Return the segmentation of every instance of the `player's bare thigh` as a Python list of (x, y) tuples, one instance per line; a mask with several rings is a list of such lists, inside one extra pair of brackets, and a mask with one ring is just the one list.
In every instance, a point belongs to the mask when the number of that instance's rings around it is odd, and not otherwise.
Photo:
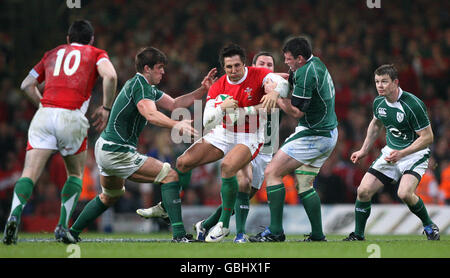
[[(161, 171), (164, 163), (152, 157), (148, 157), (144, 164), (134, 173), (128, 178), (129, 180), (140, 183), (147, 183), (154, 182), (156, 178)], [(160, 182), (164, 183), (178, 181), (178, 176), (176, 172), (171, 168), (165, 178)]]
[(216, 161), (224, 157), (224, 153), (219, 149), (214, 146), (208, 142), (202, 139), (193, 145), (188, 149), (177, 159), (176, 166), (179, 171), (183, 172), (187, 172), (192, 169), (199, 166), (212, 162)]
[(271, 186), (276, 185), (282, 183), (282, 178), (286, 175), (290, 173), (302, 165), (304, 165), (300, 162), (288, 155), (280, 149), (274, 156), (271, 162), (267, 166), (265, 170), (266, 185)]
[(399, 187), (397, 193), (398, 197), (408, 205), (412, 205), (416, 204), (419, 198), (418, 197), (415, 193), (415, 191), (418, 185), (419, 181), (417, 177), (411, 174), (404, 174), (401, 179), (399, 185)]
[(74, 155), (63, 156), (63, 157), (65, 164), (68, 177), (69, 176), (74, 176), (80, 178), (78, 179), (83, 179), (84, 170), (86, 162), (87, 156), (87, 151), (83, 151), (79, 153)]
[(22, 177), (26, 177), (31, 179), (35, 183), (39, 178), (42, 172), (45, 167), (47, 162), (50, 157), (55, 151), (47, 149), (31, 149), (26, 152), (24, 167), (22, 173)]
[(232, 148), (225, 156), (222, 162), (221, 167), (221, 172), (222, 178), (229, 178), (235, 176), (237, 172), (241, 169), (251, 161), (252, 155), (249, 148), (245, 145), (241, 144), (238, 144)]
[(370, 201), (373, 195), (384, 186), (382, 182), (374, 175), (368, 172), (366, 172), (366, 173), (363, 177), (360, 184), (357, 189), (357, 199), (362, 202), (366, 202)]

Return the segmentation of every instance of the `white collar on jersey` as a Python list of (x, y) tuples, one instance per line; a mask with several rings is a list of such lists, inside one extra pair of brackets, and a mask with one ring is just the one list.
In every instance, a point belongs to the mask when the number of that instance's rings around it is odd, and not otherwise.
[(398, 94), (397, 102), (399, 100), (403, 92), (403, 90), (399, 87), (398, 86), (399, 92), (399, 96)]
[(77, 43), (72, 43), (69, 45), (76, 46), (85, 46), (83, 44)]
[[(150, 85), (150, 84), (147, 79), (148, 78), (144, 78), (146, 77), (142, 74), (138, 72), (135, 74), (142, 76), (149, 85)], [(153, 85), (152, 84), (152, 86), (153, 86)]]
[(399, 94), (397, 99), (396, 102), (392, 103), (390, 103), (385, 97), (385, 103), (389, 106), (394, 108), (398, 108), (403, 111), (403, 109), (399, 102), (398, 102), (403, 92), (403, 90), (399, 87), (398, 86), (399, 92)]
[(314, 56), (311, 54), (311, 55), (307, 60), (307, 62), (311, 60)]
[(229, 77), (227, 76), (226, 75), (227, 82), (233, 85), (236, 85), (242, 83), (246, 78), (248, 74), (248, 69), (246, 66), (244, 70), (244, 75), (239, 81), (235, 82), (230, 81)]

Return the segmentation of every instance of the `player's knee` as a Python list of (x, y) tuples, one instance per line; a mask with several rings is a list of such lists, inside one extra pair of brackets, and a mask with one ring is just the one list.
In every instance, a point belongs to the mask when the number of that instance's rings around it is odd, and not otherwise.
[(410, 203), (410, 202), (414, 197), (414, 193), (407, 190), (401, 189), (399, 188), (397, 192), (398, 197), (404, 202), (406, 203)]
[(192, 167), (191, 163), (190, 163), (188, 158), (186, 156), (182, 155), (183, 156), (178, 157), (176, 163), (176, 167), (179, 171), (184, 172), (185, 172), (189, 171)]
[(271, 167), (270, 168), (270, 163), (266, 168), (264, 172), (264, 177), (268, 178), (269, 179), (270, 179), (276, 176), (276, 173), (275, 168)]
[(164, 179), (161, 180), (162, 183), (167, 183), (174, 182), (179, 180), (178, 175), (176, 171), (172, 169), (170, 169), (167, 174), (164, 178)]
[(357, 198), (361, 201), (369, 201), (371, 198), (372, 197), (369, 189), (366, 187), (360, 185), (357, 189)]
[(313, 185), (314, 181), (320, 170), (320, 168), (318, 167), (314, 167), (306, 165), (302, 165), (296, 169), (297, 189), (299, 194), (307, 191), (313, 188)]
[(239, 192), (251, 193), (250, 192), (251, 184), (251, 180), (247, 177), (240, 177), (238, 180), (239, 188)]
[(224, 160), (221, 165), (221, 169), (222, 177), (231, 177), (236, 175), (238, 170), (239, 169), (236, 169), (234, 165), (228, 161), (226, 160)]
[(110, 207), (114, 205), (117, 201), (123, 194), (111, 194), (110, 192), (103, 190), (103, 191), (99, 196), (99, 197), (101, 201), (105, 206)]

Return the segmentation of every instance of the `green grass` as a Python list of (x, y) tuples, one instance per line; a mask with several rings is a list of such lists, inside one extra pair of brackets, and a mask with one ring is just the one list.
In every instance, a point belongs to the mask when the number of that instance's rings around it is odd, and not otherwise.
[[(85, 240), (79, 243), (81, 258), (367, 258), (375, 253), (371, 250), (372, 244), (379, 246), (380, 258), (450, 258), (450, 236), (441, 236), (441, 241), (427, 241), (425, 237), (421, 235), (395, 236), (383, 236), (369, 235), (365, 242), (342, 242), (343, 235), (327, 235), (328, 242), (298, 242), (304, 236), (288, 236), (286, 242), (280, 243), (259, 243), (237, 244), (232, 242), (234, 235), (230, 235), (223, 243), (204, 243), (178, 244), (170, 242), (171, 234), (102, 234), (85, 233), (81, 236)], [(53, 235), (48, 233), (30, 234), (20, 233), (18, 245), (6, 246), (0, 243), (0, 258), (66, 258), (71, 255), (73, 251), (69, 250), (67, 245), (53, 241)]]

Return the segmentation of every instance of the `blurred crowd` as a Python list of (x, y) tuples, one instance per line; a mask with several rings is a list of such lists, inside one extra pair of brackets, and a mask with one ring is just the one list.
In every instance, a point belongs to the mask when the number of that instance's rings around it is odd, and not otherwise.
[[(449, 82), (450, 46), (449, 3), (441, 1), (382, 1), (382, 9), (368, 9), (365, 0), (341, 1), (268, 1), (264, 0), (236, 1), (203, 1), (181, 0), (151, 1), (100, 0), (95, 1), (82, 1), (81, 9), (64, 9), (65, 23), (40, 35), (50, 37), (45, 46), (33, 48), (32, 59), (19, 63), (13, 59), (19, 36), (12, 34), (5, 27), (0, 30), (0, 218), (4, 220), (9, 209), (13, 187), (22, 170), (27, 140), (27, 129), (36, 109), (19, 89), (21, 81), (47, 50), (65, 42), (66, 27), (75, 18), (85, 18), (91, 21), (95, 29), (95, 46), (106, 50), (117, 71), (119, 80), (118, 89), (135, 74), (134, 57), (139, 48), (150, 45), (159, 48), (167, 54), (169, 61), (164, 78), (159, 88), (174, 97), (196, 89), (210, 68), (218, 66), (218, 50), (228, 42), (238, 43), (247, 50), (247, 64), (251, 63), (253, 55), (262, 50), (274, 52), (277, 72), (287, 72), (281, 50), (285, 38), (294, 35), (307, 35), (311, 41), (314, 55), (320, 57), (329, 69), (336, 88), (336, 111), (339, 122), (339, 140), (334, 152), (323, 167), (314, 184), (324, 203), (354, 203), (360, 180), (385, 143), (383, 135), (379, 138), (371, 152), (362, 163), (354, 165), (349, 160), (350, 155), (362, 145), (372, 113), (372, 101), (377, 94), (373, 80), (373, 71), (381, 64), (394, 63), (399, 71), (400, 87), (422, 99), (426, 104), (435, 136), (429, 170), (421, 181), (418, 192), (427, 203), (442, 204), (450, 202), (450, 108), (450, 89)], [(33, 197), (23, 214), (59, 214), (59, 192), (66, 178), (61, 156), (54, 155), (34, 190)], [(220, 203), (220, 184), (218, 162), (194, 169), (191, 186), (183, 191), (184, 204), (216, 205)], [(140, 139), (139, 151), (174, 165), (176, 159), (190, 144), (174, 144), (170, 139), (170, 131), (147, 126)], [(127, 183), (126, 194), (113, 210), (117, 212), (133, 212), (136, 208), (156, 204), (160, 199), (159, 185)], [(98, 174), (92, 151), (98, 133), (91, 129), (89, 135), (90, 158), (87, 165), (80, 206), (99, 191)], [(399, 203), (395, 187), (386, 187), (374, 197), (373, 203)], [(293, 131), (297, 121), (285, 115), (281, 120), (280, 143)], [(287, 176), (284, 181), (289, 190), (285, 201), (290, 204), (299, 203), (295, 193), (295, 177)], [(101, 102), (101, 82), (94, 89), (88, 116)], [(265, 203), (264, 187), (253, 199), (252, 203)]]

